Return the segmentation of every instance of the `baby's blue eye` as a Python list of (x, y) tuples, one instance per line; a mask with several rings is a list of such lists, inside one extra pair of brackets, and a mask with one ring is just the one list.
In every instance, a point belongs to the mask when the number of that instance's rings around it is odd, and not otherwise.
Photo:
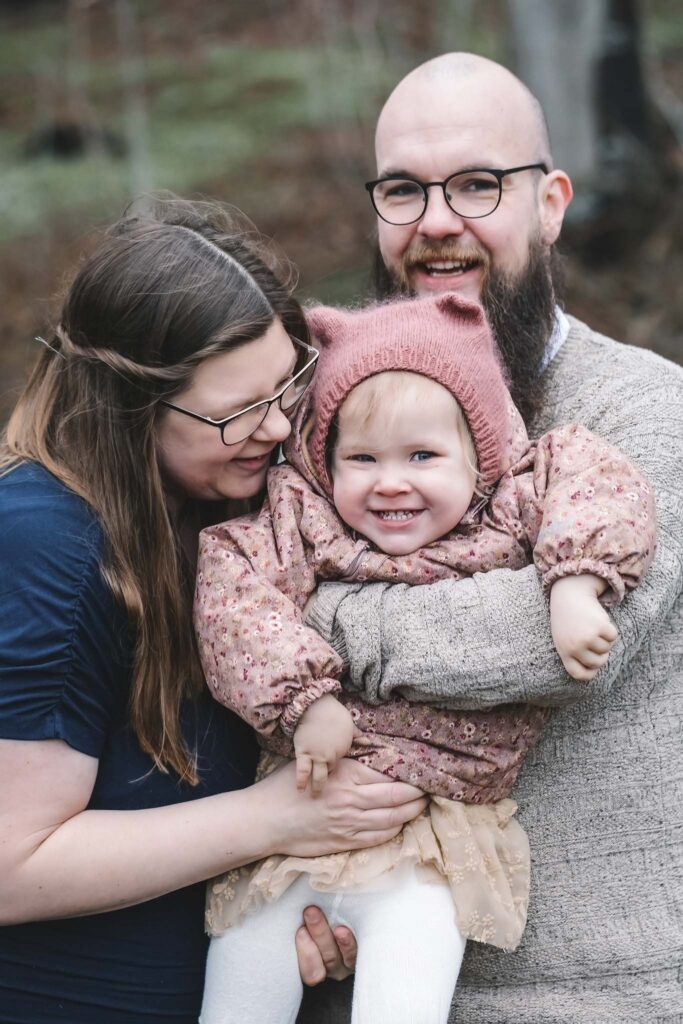
[(375, 461), (374, 457), (366, 453), (358, 453), (352, 455), (348, 457), (350, 461), (367, 462), (373, 462)]
[(434, 457), (435, 453), (431, 451), (427, 450), (420, 450), (412, 453), (411, 459), (419, 462), (428, 460)]

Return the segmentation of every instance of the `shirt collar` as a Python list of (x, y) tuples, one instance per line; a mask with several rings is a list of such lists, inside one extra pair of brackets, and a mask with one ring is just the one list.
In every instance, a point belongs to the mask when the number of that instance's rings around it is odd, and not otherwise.
[(547, 345), (541, 369), (544, 370), (548, 367), (560, 350), (567, 338), (570, 328), (569, 321), (559, 306), (555, 306), (555, 324), (551, 336)]

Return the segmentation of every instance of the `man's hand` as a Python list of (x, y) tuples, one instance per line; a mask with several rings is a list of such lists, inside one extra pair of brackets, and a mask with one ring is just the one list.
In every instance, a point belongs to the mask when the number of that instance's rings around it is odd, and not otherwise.
[(578, 576), (567, 576), (560, 579), (552, 586), (550, 597), (550, 620), (552, 636), (557, 650), (568, 673), (572, 678), (582, 681), (590, 681), (605, 664), (618, 633), (610, 617), (598, 600), (599, 595), (606, 589), (606, 582), (592, 573)]
[(356, 939), (348, 927), (340, 926), (332, 929), (324, 915), (316, 906), (310, 906), (304, 910), (304, 925), (297, 930), (295, 938), (300, 975), (305, 985), (314, 986), (329, 978), (336, 980), (342, 980), (350, 975), (355, 969), (357, 950)]
[(309, 706), (302, 716), (293, 737), (296, 760), (296, 783), (299, 790), (304, 791), (310, 779), (312, 794), (317, 795), (321, 792), (330, 771), (338, 761), (348, 753), (353, 741), (355, 730), (350, 713), (332, 694), (326, 694)]

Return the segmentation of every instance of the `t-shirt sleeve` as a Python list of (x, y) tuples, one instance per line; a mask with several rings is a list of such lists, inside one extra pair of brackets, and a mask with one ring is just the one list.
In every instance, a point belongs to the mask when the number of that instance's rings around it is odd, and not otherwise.
[(12, 739), (61, 739), (74, 748), (95, 758), (100, 756), (112, 725), (125, 715), (131, 674), (131, 643), (126, 618), (104, 580), (100, 569), (103, 547), (102, 529), (82, 501), (54, 482), (45, 487), (13, 485), (3, 487), (0, 497), (0, 560), (3, 570), (0, 580), (0, 737)]

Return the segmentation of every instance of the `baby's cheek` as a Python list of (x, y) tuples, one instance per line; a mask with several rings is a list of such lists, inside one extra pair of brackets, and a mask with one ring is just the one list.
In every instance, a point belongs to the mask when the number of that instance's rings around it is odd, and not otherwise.
[(350, 486), (343, 469), (339, 469), (334, 472), (332, 479), (333, 489), (332, 497), (334, 506), (341, 517), (345, 519), (346, 515), (354, 507), (353, 492), (353, 488)]
[(364, 506), (359, 495), (347, 487), (340, 486), (335, 488), (334, 499), (335, 508), (340, 516), (347, 525), (353, 529), (359, 528)]

